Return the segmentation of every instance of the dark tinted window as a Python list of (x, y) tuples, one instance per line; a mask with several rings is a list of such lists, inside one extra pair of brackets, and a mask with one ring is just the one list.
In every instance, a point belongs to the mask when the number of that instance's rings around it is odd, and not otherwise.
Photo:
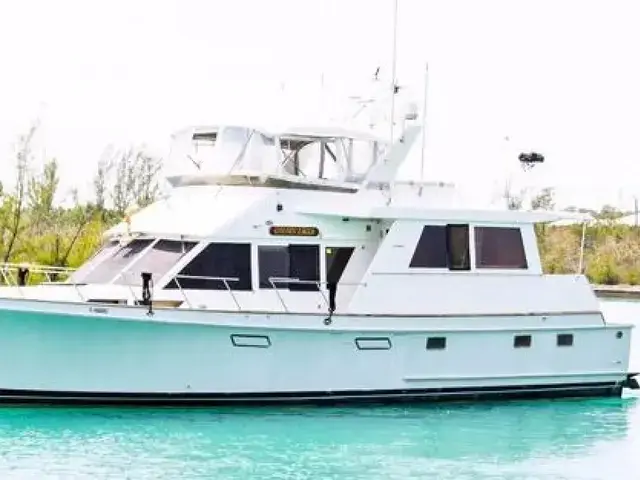
[(197, 242), (187, 242), (167, 240), (160, 240), (138, 260), (126, 274), (118, 278), (115, 283), (134, 285), (141, 285), (141, 272), (147, 272), (152, 273), (152, 278), (156, 282), (172, 268), (177, 264), (179, 260), (195, 246)]
[(138, 239), (130, 242), (123, 247), (116, 248), (113, 254), (100, 263), (91, 272), (90, 270), (81, 281), (87, 283), (108, 283), (117, 275), (145, 249), (153, 242), (153, 239), (144, 240)]
[(415, 268), (448, 268), (447, 257), (447, 235), (445, 226), (425, 226), (415, 250), (409, 266)]
[(426, 348), (428, 349), (432, 349), (441, 350), (446, 348), (446, 337), (429, 337), (427, 340)]
[[(318, 290), (317, 283), (320, 279), (319, 245), (290, 245), (286, 246), (258, 246), (259, 282), (260, 288), (288, 288), (293, 291), (301, 291)], [(277, 282), (273, 278), (290, 279)], [(301, 281), (297, 283), (294, 279)]]
[[(226, 290), (225, 282), (221, 279), (227, 279), (227, 283), (232, 290), (251, 290), (251, 245), (247, 243), (238, 244), (232, 243), (212, 243), (196, 256), (179, 274), (177, 279), (181, 287), (185, 289), (212, 290)], [(174, 279), (166, 288), (179, 288)], [(184, 277), (215, 277), (220, 279), (188, 278)]]
[(299, 283), (294, 282), (289, 285), (289, 289), (293, 291), (317, 291), (320, 278), (320, 250), (318, 245), (289, 245), (289, 255), (290, 277), (294, 279), (299, 279)]
[[(289, 278), (289, 255), (287, 246), (258, 246), (259, 277), (259, 288), (273, 288), (270, 278)], [(272, 282), (276, 288), (287, 288), (289, 283), (284, 283)]]
[(423, 230), (411, 260), (410, 265), (411, 268), (448, 268), (452, 270), (467, 270), (470, 268), (469, 251), (469, 230), (468, 225), (448, 225), (446, 226), (425, 226)]
[(523, 242), (520, 228), (484, 227), (475, 227), (476, 268), (483, 268), (527, 269), (527, 264)]
[(558, 334), (557, 337), (557, 346), (572, 346), (573, 344), (573, 335), (571, 334)]
[(531, 335), (516, 335), (514, 338), (514, 347), (517, 348), (523, 348), (530, 347), (532, 342), (532, 338)]
[(327, 247), (325, 250), (326, 272), (326, 279), (327, 283), (338, 283), (354, 251), (354, 247)]
[(470, 270), (469, 240), (469, 229), (468, 225), (447, 225), (447, 243), (449, 268), (452, 270)]

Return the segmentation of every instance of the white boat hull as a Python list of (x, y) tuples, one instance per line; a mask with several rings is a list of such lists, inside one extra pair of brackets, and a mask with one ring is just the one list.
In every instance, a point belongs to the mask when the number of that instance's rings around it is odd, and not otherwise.
[[(19, 402), (101, 404), (232, 404), (377, 402), (591, 396), (619, 396), (627, 380), (631, 326), (603, 324), (598, 313), (543, 314), (520, 316), (517, 323), (510, 316), (416, 317), (335, 316), (327, 326), (324, 315), (248, 313), (158, 309), (150, 316), (145, 308), (2, 299), (0, 305), (0, 402)], [(446, 349), (426, 350), (428, 337), (446, 337)], [(532, 335), (530, 348), (514, 348), (514, 335)], [(573, 333), (573, 347), (559, 347), (556, 341), (559, 333)]]

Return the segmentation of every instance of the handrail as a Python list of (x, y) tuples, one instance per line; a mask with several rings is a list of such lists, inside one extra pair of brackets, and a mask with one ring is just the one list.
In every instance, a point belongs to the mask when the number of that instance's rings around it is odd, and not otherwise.
[(207, 280), (222, 281), (234, 302), (238, 310), (241, 311), (241, 307), (233, 291), (230, 287), (228, 282), (232, 281), (236, 282), (240, 280), (239, 278), (235, 277), (216, 277), (202, 276), (180, 275), (176, 275), (174, 279), (177, 285), (189, 308), (193, 308), (193, 307), (179, 281), (178, 280), (179, 278), (186, 279), (203, 280)]
[[(22, 287), (9, 272), (14, 271), (18, 271), (22, 269), (26, 269), (30, 272), (39, 273), (43, 273), (48, 280), (42, 284), (66, 284), (66, 282), (53, 282), (50, 274), (62, 274), (74, 272), (76, 269), (65, 267), (51, 266), (26, 263), (21, 263), (19, 264), (6, 262), (0, 264), (0, 273), (5, 283), (9, 286), (16, 287), (22, 298), (26, 298)], [(83, 284), (72, 284), (81, 301), (85, 302), (85, 300), (78, 286)]]
[(298, 278), (292, 277), (269, 277), (268, 280), (278, 297), (285, 311), (285, 312), (289, 313), (289, 309), (287, 307), (285, 302), (280, 293), (274, 283), (287, 283), (317, 285), (318, 291), (322, 297), (328, 309), (330, 305), (329, 301), (322, 290), (322, 285), (327, 283), (313, 280), (302, 280)]
[(33, 264), (28, 262), (16, 263), (8, 262), (0, 263), (0, 268), (8, 267), (9, 268), (29, 268), (30, 270), (34, 268), (39, 269), (55, 271), (68, 272), (72, 272), (77, 270), (76, 268), (56, 266), (47, 265), (39, 264)]
[[(287, 283), (310, 284), (314, 284), (318, 287), (318, 291), (322, 297), (328, 309), (331, 309), (331, 305), (321, 286), (327, 286), (330, 282), (325, 281), (307, 280), (303, 280), (293, 277), (269, 277), (268, 280), (272, 287), (275, 291), (286, 313), (290, 312), (289, 311), (283, 298), (275, 284), (276, 283)], [(367, 282), (338, 282), (339, 285), (344, 286), (366, 286)]]

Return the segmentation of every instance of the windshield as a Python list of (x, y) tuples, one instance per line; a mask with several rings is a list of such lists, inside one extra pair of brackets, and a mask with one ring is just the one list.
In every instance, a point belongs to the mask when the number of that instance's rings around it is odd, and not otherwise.
[(196, 242), (189, 242), (166, 240), (159, 240), (152, 248), (145, 253), (124, 273), (116, 278), (113, 283), (131, 285), (141, 285), (141, 273), (147, 272), (152, 274), (152, 279), (156, 282), (170, 270), (185, 255), (198, 243)]
[(90, 260), (88, 264), (83, 265), (69, 280), (74, 283), (109, 283), (138, 255), (153, 242), (153, 239), (136, 239), (124, 246), (120, 246), (118, 242), (112, 242)]

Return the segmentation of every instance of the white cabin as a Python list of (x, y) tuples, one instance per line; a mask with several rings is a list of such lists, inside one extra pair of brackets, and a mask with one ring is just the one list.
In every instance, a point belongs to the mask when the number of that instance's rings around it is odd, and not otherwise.
[[(543, 276), (533, 224), (566, 218), (566, 214), (472, 209), (459, 203), (454, 186), (443, 183), (396, 182), (392, 179), (416, 140), (419, 128), (410, 124), (401, 139), (391, 147), (370, 133), (335, 128), (291, 128), (281, 132), (240, 126), (196, 127), (175, 134), (172, 155), (189, 159), (187, 172), (168, 176), (173, 188), (170, 195), (140, 211), (106, 233), (106, 246), (62, 284), (20, 289), (23, 296), (80, 298), (84, 301), (115, 304), (138, 304), (141, 298), (142, 272), (151, 273), (154, 288), (152, 302), (158, 305), (231, 311), (291, 312), (390, 315), (522, 314), (539, 311), (556, 312), (597, 309), (597, 302), (583, 276)], [(333, 296), (328, 290), (329, 284), (337, 284)]]

